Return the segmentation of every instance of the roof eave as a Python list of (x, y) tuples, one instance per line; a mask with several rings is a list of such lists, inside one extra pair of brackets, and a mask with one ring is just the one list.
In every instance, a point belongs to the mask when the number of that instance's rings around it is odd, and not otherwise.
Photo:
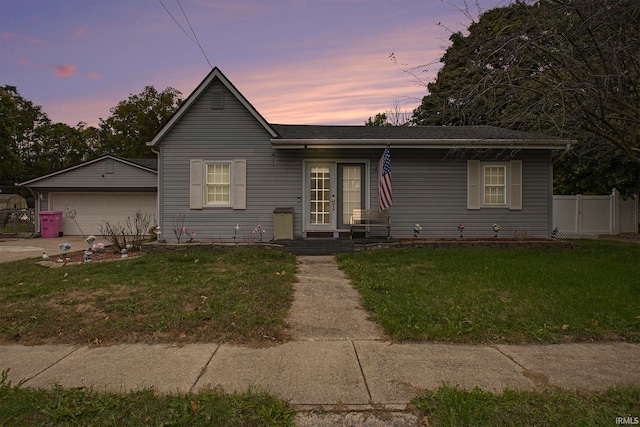
[(274, 138), (270, 141), (275, 149), (338, 149), (361, 148), (383, 148), (389, 144), (394, 148), (447, 149), (543, 149), (547, 150), (564, 149), (570, 147), (573, 141), (565, 140), (525, 140), (503, 139), (417, 139), (410, 140), (404, 139), (297, 139)]

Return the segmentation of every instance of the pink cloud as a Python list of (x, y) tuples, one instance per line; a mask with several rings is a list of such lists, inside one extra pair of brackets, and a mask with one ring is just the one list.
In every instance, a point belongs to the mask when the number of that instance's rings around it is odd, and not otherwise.
[[(440, 66), (437, 60), (443, 52), (437, 47), (426, 48), (414, 34), (420, 34), (420, 27), (412, 31), (407, 30), (390, 32), (349, 43), (329, 53), (318, 52), (317, 56), (289, 62), (286, 68), (276, 64), (262, 63), (260, 76), (241, 70), (237, 73), (229, 72), (229, 77), (269, 122), (276, 123), (332, 124), (363, 124), (368, 117), (373, 117), (376, 113), (388, 111), (397, 106), (401, 112), (411, 113), (426, 93), (425, 85), (434, 78)], [(395, 52), (397, 64), (389, 58), (389, 52)], [(272, 102), (275, 97), (285, 102)], [(416, 68), (409, 73), (402, 70)]]
[(55, 65), (50, 67), (54, 68), (55, 76), (61, 78), (72, 77), (74, 74), (76, 66), (74, 65), (69, 65), (55, 66)]
[(103, 77), (102, 74), (100, 74), (96, 72), (92, 72), (87, 75), (87, 77), (91, 80), (95, 80), (100, 79)]
[(76, 29), (73, 34), (73, 38), (81, 38), (84, 34), (85, 33), (87, 28), (85, 27), (81, 27), (77, 29)]
[(3, 40), (7, 40), (17, 38), (18, 36), (18, 34), (13, 33), (3, 32), (1, 37)]
[(44, 40), (33, 37), (27, 37), (26, 39), (29, 44), (39, 44), (44, 43)]

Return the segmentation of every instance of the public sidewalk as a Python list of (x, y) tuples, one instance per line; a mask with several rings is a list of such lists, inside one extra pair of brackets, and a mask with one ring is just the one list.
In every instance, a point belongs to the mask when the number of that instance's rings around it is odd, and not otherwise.
[(640, 345), (621, 343), (543, 345), (500, 345), (396, 344), (385, 339), (376, 325), (366, 319), (366, 313), (360, 306), (357, 294), (331, 257), (300, 257), (294, 300), (289, 320), (293, 340), (285, 344), (259, 349), (221, 344), (159, 345), (119, 345), (108, 347), (81, 347), (62, 345), (25, 346), (19, 345), (0, 346), (0, 371), (10, 367), (9, 378), (14, 384), (25, 379), (24, 387), (50, 387), (56, 383), (66, 387), (91, 387), (96, 390), (125, 391), (149, 387), (168, 393), (184, 393), (219, 387), (228, 392), (257, 387), (291, 402), (299, 412), (298, 425), (322, 425), (322, 416), (304, 412), (313, 409), (360, 411), (384, 409), (396, 414), (389, 422), (368, 425), (403, 425), (411, 416), (407, 405), (420, 389), (434, 389), (446, 384), (469, 388), (478, 387), (498, 393), (506, 388), (520, 390), (541, 390), (552, 387), (570, 389), (603, 390), (614, 385), (629, 384), (640, 385)]

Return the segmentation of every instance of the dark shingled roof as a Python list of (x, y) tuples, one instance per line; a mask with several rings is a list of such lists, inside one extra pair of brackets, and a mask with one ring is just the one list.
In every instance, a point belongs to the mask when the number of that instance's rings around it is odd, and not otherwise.
[(127, 161), (152, 170), (157, 171), (157, 158), (125, 158), (123, 159)]
[(361, 139), (372, 140), (511, 140), (534, 141), (562, 141), (562, 139), (540, 134), (522, 132), (491, 126), (339, 126), (317, 125), (290, 125), (272, 124), (271, 127), (278, 133), (279, 137), (273, 139), (332, 140), (357, 140)]

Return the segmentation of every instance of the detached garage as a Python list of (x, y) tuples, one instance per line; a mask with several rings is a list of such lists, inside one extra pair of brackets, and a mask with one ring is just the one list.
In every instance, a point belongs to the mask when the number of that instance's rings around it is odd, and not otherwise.
[(66, 213), (62, 217), (60, 228), (64, 235), (100, 235), (100, 227), (105, 221), (122, 224), (138, 210), (156, 217), (157, 207), (157, 159), (128, 159), (110, 155), (106, 155), (70, 168), (19, 184), (32, 189), (36, 199), (36, 211), (61, 211)]

